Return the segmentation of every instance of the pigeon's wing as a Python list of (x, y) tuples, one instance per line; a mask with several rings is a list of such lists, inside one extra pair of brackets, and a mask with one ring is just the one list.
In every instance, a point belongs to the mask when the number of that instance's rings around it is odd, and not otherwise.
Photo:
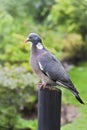
[(42, 72), (52, 80), (58, 84), (60, 84), (60, 85), (69, 89), (74, 92), (78, 93), (78, 92), (75, 88), (71, 80), (70, 80), (68, 75), (65, 70), (60, 61), (55, 58), (51, 53), (48, 52), (46, 53), (40, 57), (39, 61), (38, 62), (40, 68)]
[(70, 80), (68, 75), (65, 70), (60, 61), (55, 58), (51, 53), (48, 52), (46, 53), (40, 57), (40, 58), (38, 62), (40, 68), (42, 72), (52, 80), (57, 83), (57, 84), (62, 86), (70, 90), (75, 96), (78, 101), (82, 104), (84, 104), (84, 103), (81, 98), (80, 99), (79, 93), (74, 86), (71, 80)]

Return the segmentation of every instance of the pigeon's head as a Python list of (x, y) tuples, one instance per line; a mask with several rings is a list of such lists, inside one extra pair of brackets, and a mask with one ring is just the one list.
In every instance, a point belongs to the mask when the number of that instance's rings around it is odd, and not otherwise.
[(41, 43), (41, 39), (39, 35), (35, 33), (31, 33), (28, 35), (28, 39), (27, 37), (26, 42), (30, 42), (29, 41), (33, 43), (34, 44)]

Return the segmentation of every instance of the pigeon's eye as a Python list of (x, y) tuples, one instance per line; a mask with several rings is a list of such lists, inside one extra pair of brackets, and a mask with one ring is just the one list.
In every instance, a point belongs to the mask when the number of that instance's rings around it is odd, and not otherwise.
[(29, 36), (29, 39), (32, 40), (32, 38), (33, 37)]
[(33, 37), (29, 36), (30, 39)]

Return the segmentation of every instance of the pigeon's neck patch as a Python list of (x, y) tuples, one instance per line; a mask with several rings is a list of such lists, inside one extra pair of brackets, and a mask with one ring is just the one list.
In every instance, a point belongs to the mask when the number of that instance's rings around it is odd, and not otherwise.
[(36, 46), (38, 50), (39, 48), (40, 50), (43, 49), (43, 46), (39, 41)]

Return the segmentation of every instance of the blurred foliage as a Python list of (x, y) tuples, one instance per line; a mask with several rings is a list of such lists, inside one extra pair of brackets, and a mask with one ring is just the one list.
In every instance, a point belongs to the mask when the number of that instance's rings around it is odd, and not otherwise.
[(32, 110), (36, 101), (37, 101), (37, 97), (35, 85), (37, 84), (37, 79), (24, 68), (21, 67), (15, 68), (10, 69), (6, 67), (0, 67), (0, 129), (3, 128), (2, 130), (6, 130), (9, 129), (14, 130), (12, 129), (16, 127), (17, 124), (20, 128), (21, 127), (18, 122), (20, 121), (18, 120), (23, 121), (19, 123), (21, 123), (25, 121), (26, 123), (26, 119), (23, 119), (23, 115), (22, 112), (25, 108), (29, 110)]
[[(48, 1), (38, 1), (40, 0), (34, 1), (26, 1), (28, 0), (22, 1), (12, 0), (4, 1), (0, 0), (1, 2), (0, 7), (0, 42), (1, 40), (0, 47), (0, 59), (2, 63), (4, 63), (8, 62), (12, 64), (20, 64), (24, 62), (25, 62), (24, 66), (28, 66), (26, 64), (28, 60), (28, 51), (31, 49), (27, 47), (29, 46), (25, 46), (23, 42), (24, 42), (29, 32), (36, 32), (38, 33), (43, 37), (44, 41), (49, 49), (59, 58), (63, 57), (67, 57), (67, 59), (73, 56), (74, 56), (78, 57), (76, 52), (78, 52), (78, 48), (77, 51), (71, 50), (73, 51), (72, 56), (67, 51), (68, 55), (64, 53), (63, 49), (66, 45), (63, 46), (63, 42), (66, 43), (68, 42), (70, 46), (72, 46), (70, 42), (66, 41), (64, 42), (64, 35), (67, 35), (71, 41), (72, 40), (72, 36), (68, 36), (67, 32), (78, 32), (82, 34), (82, 39), (85, 45), (85, 48), (87, 48), (86, 32), (83, 39), (83, 33), (81, 33), (80, 29), (85, 30), (87, 25), (83, 23), (86, 21), (87, 14), (82, 12), (86, 9), (86, 3), (85, 1), (81, 1), (79, 0), (79, 2), (74, 0), (72, 1), (66, 1), (68, 2), (58, 0), (54, 1), (46, 0)], [(79, 56), (81, 56), (82, 57), (78, 59), (82, 59), (83, 55), (80, 50)], [(51, 6), (50, 11), (46, 11), (49, 9), (48, 6), (49, 5)], [(83, 49), (85, 54), (87, 51), (87, 49)], [(36, 24), (35, 21), (39, 21), (39, 24)], [(84, 28), (81, 28), (82, 24), (84, 24)], [(74, 45), (76, 43), (77, 45), (76, 41), (73, 41)], [(83, 47), (78, 43), (81, 49)], [(84, 22), (79, 19), (83, 18)], [(41, 21), (43, 21), (43, 26), (41, 25), (42, 23)], [(76, 19), (77, 21), (78, 19), (78, 25), (77, 23)], [(84, 55), (87, 56), (87, 54)], [(36, 19), (34, 18), (37, 17)], [(76, 50), (77, 46), (75, 49)]]
[(83, 57), (86, 58), (86, 52), (87, 48), (86, 50), (85, 47), (86, 49), (85, 44), (81, 36), (82, 35), (76, 34), (68, 34), (64, 39), (64, 44), (63, 49), (64, 55), (63, 59), (68, 60), (72, 59), (70, 60), (74, 61), (73, 60), (76, 62), (77, 62), (83, 59)]
[[(15, 130), (23, 130), (27, 129), (31, 130), (35, 130), (36, 128), (37, 121), (35, 120), (34, 122), (24, 118), (23, 111), (26, 107), (27, 110), (31, 110), (34, 106), (37, 100), (36, 90), (35, 87), (37, 83), (37, 79), (29, 72), (31, 72), (31, 68), (28, 63), (30, 50), (30, 46), (25, 44), (24, 42), (29, 32), (35, 32), (39, 34), (44, 39), (42, 39), (48, 49), (60, 59), (72, 60), (72, 59), (76, 61), (80, 60), (87, 60), (87, 23), (86, 25), (87, 17), (87, 0), (82, 0), (84, 1), (78, 0), (79, 1), (73, 0), (67, 0), (69, 1), (61, 0), (20, 0), (22, 1), (14, 0), (0, 0), (0, 64), (3, 66), (0, 66), (0, 130), (10, 130), (8, 129)], [(81, 87), (80, 89), (83, 91)]]
[[(43, 38), (45, 43), (46, 43), (47, 48), (52, 52), (58, 57), (61, 59), (63, 57), (67, 58), (67, 59), (71, 57), (71, 58), (80, 57), (81, 60), (84, 56), (87, 57), (87, 43), (86, 32), (87, 28), (86, 19), (87, 18), (86, 11), (86, 0), (82, 1), (81, 0), (77, 1), (73, 0), (72, 1), (56, 0), (46, 0), (42, 1), (36, 0), (38, 1), (24, 0), (19, 1), (15, 0), (8, 0), (6, 1), (0, 0), (0, 42), (1, 40), (0, 47), (0, 60), (2, 64), (8, 63), (13, 64), (22, 64), (22, 65), (27, 67), (28, 69), (28, 66), (26, 65), (29, 58), (28, 53), (28, 51), (31, 51), (29, 47), (24, 45), (24, 42), (28, 34), (28, 33), (33, 32), (39, 33)], [(74, 36), (77, 37), (78, 34), (79, 35), (78, 37), (82, 37), (82, 43), (84, 42), (85, 45), (84, 54), (83, 56), (83, 49), (82, 44), (79, 43), (79, 41), (78, 40), (79, 47), (79, 56), (77, 56), (78, 48), (76, 47), (75, 46), (77, 46), (77, 42), (74, 38), (73, 44), (74, 43), (75, 50), (75, 52), (73, 48), (72, 51), (72, 57), (71, 54), (67, 52), (69, 54), (63, 53), (66, 52), (61, 50), (65, 50), (64, 47), (67, 46), (67, 41), (72, 48), (72, 46), (70, 42), (69, 43), (70, 40), (72, 41), (73, 36), (69, 36), (73, 34), (71, 33), (74, 32)], [(67, 35), (70, 39), (68, 42), (64, 37)], [(39, 24), (35, 24), (37, 23), (37, 20)], [(66, 49), (66, 51), (69, 50), (70, 49)], [(31, 70), (30, 68), (29, 66), (29, 70)], [(43, 22), (43, 27), (42, 25)], [(80, 32), (77, 34), (76, 33)]]
[[(0, 54), (0, 59), (2, 63), (19, 64), (25, 65), (24, 64), (24, 62), (26, 67), (28, 64), (29, 56), (28, 54), (30, 50), (29, 46), (24, 43), (27, 36), (30, 31), (28, 30), (33, 30), (35, 32), (37, 31), (40, 35), (40, 32), (44, 40), (45, 43), (46, 41), (47, 46), (53, 53), (57, 53), (59, 56), (60, 57), (62, 46), (62, 39), (60, 34), (59, 36), (59, 33), (54, 32), (50, 30), (47, 32), (46, 33), (46, 29), (45, 25), (43, 28), (40, 24), (37, 28), (36, 25), (33, 23), (32, 23), (34, 27), (28, 25), (28, 20), (23, 21), (23, 20), (14, 21), (14, 18), (11, 16), (7, 14), (9, 13), (3, 12), (2, 11), (2, 16), (0, 20), (1, 21), (0, 40), (1, 38), (0, 51), (1, 49)], [(9, 23), (8, 20), (6, 17), (10, 18), (9, 19)], [(54, 38), (57, 37), (58, 37), (58, 39)], [(29, 65), (27, 68), (29, 68), (30, 71)], [(4, 22), (3, 20), (4, 18)], [(25, 31), (25, 35), (24, 33)], [(59, 54), (58, 52), (59, 50)], [(30, 22), (31, 24), (31, 21)], [(58, 44), (60, 45), (57, 45)]]
[(65, 32), (73, 32), (75, 31), (82, 34), (82, 36), (85, 36), (87, 33), (87, 26), (86, 22), (87, 18), (87, 0), (82, 0), (84, 1), (78, 0), (79, 1), (74, 0), (70, 1), (72, 0), (64, 1), (66, 0), (35, 0), (37, 1), (31, 0), (23, 0), (19, 1), (15, 0), (8, 0), (6, 1), (0, 0), (0, 11), (2, 13), (1, 11), (4, 11), (12, 17), (16, 19), (19, 18), (28, 18), (32, 19), (33, 18), (34, 20), (39, 22), (39, 24), (43, 22), (48, 26), (55, 30)]
[(84, 37), (87, 33), (87, 26), (86, 22), (87, 18), (87, 0), (82, 0), (84, 1), (78, 0), (79, 1), (74, 0), (70, 1), (72, 0), (65, 1), (65, 0), (60, 1), (62, 0), (56, 0), (56, 4), (53, 7), (50, 14), (49, 15), (47, 21), (48, 19), (48, 23), (50, 23), (52, 27), (60, 31), (67, 32), (75, 32), (75, 31), (82, 34)]
[(27, 16), (25, 17), (30, 17), (30, 15), (37, 21), (39, 22), (44, 20), (48, 15), (51, 9), (51, 8), (55, 2), (54, 0), (35, 0), (37, 1), (33, 0), (20, 0), (22, 1), (14, 0), (8, 0), (3, 2), (3, 0), (0, 0), (1, 4), (1, 9), (7, 10), (6, 11), (10, 14), (12, 15), (10, 16), (17, 17), (23, 17)]
[(35, 0), (37, 1), (31, 0), (33, 1), (29, 0), (26, 0), (25, 3), (26, 9), (25, 9), (27, 13), (27, 16), (29, 16), (31, 12), (31, 17), (32, 15), (34, 19), (38, 22), (43, 22), (46, 18), (50, 12), (52, 7), (55, 2), (54, 0)]

